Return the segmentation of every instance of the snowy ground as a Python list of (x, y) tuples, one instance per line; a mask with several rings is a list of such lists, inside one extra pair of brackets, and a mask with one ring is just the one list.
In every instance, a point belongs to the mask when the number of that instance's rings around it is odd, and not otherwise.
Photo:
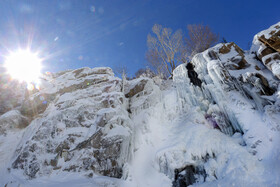
[[(18, 129), (16, 130), (11, 132), (7, 132), (7, 134), (5, 135), (1, 135), (0, 138), (0, 172), (7, 168), (8, 165), (11, 158), (12, 158), (17, 146), (21, 140), (22, 136), (24, 130), (18, 130)], [(0, 180), (3, 175), (1, 172), (0, 174)]]

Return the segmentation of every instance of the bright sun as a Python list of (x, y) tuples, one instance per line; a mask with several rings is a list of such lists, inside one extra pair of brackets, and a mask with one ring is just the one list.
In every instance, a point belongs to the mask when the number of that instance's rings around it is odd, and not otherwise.
[(16, 79), (22, 82), (26, 82), (28, 84), (35, 83), (36, 85), (39, 81), (39, 79), (41, 72), (42, 66), (41, 64), (42, 60), (38, 57), (36, 53), (33, 53), (29, 50), (22, 50), (22, 49), (15, 52), (10, 53), (6, 58), (4, 67), (5, 66), (7, 70), (7, 71), (11, 76), (14, 79)]

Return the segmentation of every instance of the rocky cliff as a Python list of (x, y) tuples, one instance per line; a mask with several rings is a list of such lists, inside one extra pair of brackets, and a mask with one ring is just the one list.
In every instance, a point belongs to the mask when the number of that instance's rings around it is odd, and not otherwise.
[(21, 84), (11, 89), (11, 84), (1, 87), (0, 140), (0, 184), (8, 186), (63, 186), (174, 186), (179, 187), (191, 185), (206, 186), (276, 186), (280, 184), (280, 146), (280, 101), (278, 45), (280, 22), (255, 36), (251, 50), (244, 51), (234, 43), (225, 43), (219, 44), (195, 56), (190, 63), (180, 65), (175, 69), (173, 80), (162, 80), (157, 77), (152, 78), (142, 77), (131, 80), (122, 80), (114, 76), (111, 68), (84, 68), (45, 75), (41, 78), (41, 87), (27, 92)]

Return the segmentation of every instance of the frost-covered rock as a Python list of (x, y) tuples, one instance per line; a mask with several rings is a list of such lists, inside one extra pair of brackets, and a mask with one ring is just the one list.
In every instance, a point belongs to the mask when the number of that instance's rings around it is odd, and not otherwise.
[(266, 30), (260, 32), (254, 36), (253, 44), (251, 50), (252, 52), (256, 53), (258, 57), (268, 69), (270, 69), (274, 75), (280, 79), (280, 22), (272, 26)]
[(236, 70), (245, 69), (251, 65), (246, 61), (244, 51), (238, 46), (233, 42), (229, 43), (222, 44), (222, 45), (218, 50), (219, 53), (216, 52), (218, 51), (209, 51), (209, 56), (210, 54), (211, 58), (218, 58), (222, 61), (225, 68), (229, 70)]
[(154, 79), (146, 78), (139, 78), (130, 81), (127, 83), (127, 87), (125, 89), (125, 94), (129, 99), (129, 105), (128, 107), (130, 112), (134, 115), (150, 107), (153, 103), (157, 102), (161, 99), (160, 90), (159, 88), (153, 80)]
[(129, 88), (127, 88), (126, 93), (126, 95), (125, 93), (126, 97), (130, 98), (139, 93), (143, 91), (145, 86), (147, 83), (149, 79), (147, 77), (146, 79), (144, 78), (139, 81), (136, 79), (135, 81), (131, 81), (132, 83), (133, 84), (129, 84)]
[[(198, 80), (202, 81), (202, 85), (200, 87), (194, 84), (192, 78), (189, 73), (188, 65), (181, 65), (175, 70), (174, 80), (177, 85), (180, 97), (192, 104), (200, 107), (206, 114), (210, 121), (215, 121), (219, 127), (224, 126), (231, 126), (234, 131), (243, 132), (242, 125), (237, 119), (234, 110), (232, 107), (232, 102), (236, 102), (243, 103), (250, 108), (254, 108), (263, 111), (265, 106), (273, 103), (273, 96), (276, 92), (279, 82), (273, 78), (273, 76), (267, 72), (255, 69), (255, 66), (260, 64), (257, 60), (253, 58), (251, 54), (245, 54), (235, 43), (231, 43), (227, 44), (220, 44), (195, 56), (191, 63), (194, 67), (194, 71), (198, 74)], [(220, 122), (224, 121), (227, 125), (221, 125), (217, 122), (218, 118), (222, 118)], [(212, 106), (218, 106), (213, 115)]]
[[(249, 166), (245, 166), (250, 163), (239, 163), (239, 160), (244, 159), (248, 161), (254, 154), (257, 159), (277, 163), (278, 161), (277, 156), (270, 155), (276, 150), (278, 150), (276, 141), (274, 141), (262, 133), (265, 132), (276, 139), (279, 134), (278, 123), (279, 117), (275, 117), (276, 114), (280, 116), (279, 100), (278, 95), (280, 82), (256, 59), (252, 53), (244, 52), (234, 43), (220, 44), (197, 55), (192, 59), (191, 64), (182, 64), (174, 70), (174, 75), (173, 79), (177, 89), (179, 106), (181, 111), (186, 112), (194, 109), (204, 116), (207, 125), (212, 128), (217, 129), (226, 134), (231, 136), (241, 132), (242, 136), (241, 146), (245, 146), (248, 152), (238, 146), (239, 151), (234, 151), (236, 146), (223, 142), (230, 149), (225, 151), (229, 157), (225, 156), (221, 151), (222, 145), (215, 151), (217, 143), (205, 143), (201, 143), (208, 141), (213, 142), (211, 139), (207, 140), (193, 140), (200, 135), (188, 135), (185, 137), (193, 137), (185, 141), (190, 143), (189, 145), (175, 146), (162, 151), (158, 156), (162, 171), (174, 178), (175, 186), (183, 186), (186, 184), (201, 183), (223, 179), (229, 177), (224, 172), (228, 173), (233, 171), (227, 171), (231, 161), (241, 164), (238, 170), (234, 171), (238, 177), (234, 180), (243, 184), (253, 185), (248, 180), (243, 181), (242, 176), (251, 175), (245, 170), (240, 169), (251, 167), (253, 163)], [(242, 157), (234, 159), (235, 152), (241, 153), (241, 149), (244, 154)], [(201, 142), (196, 146), (192, 147), (195, 142)], [(207, 149), (202, 154), (203, 146)], [(217, 163), (218, 160), (223, 160), (223, 163)], [(255, 184), (260, 184), (264, 181), (259, 181)], [(210, 138), (210, 134), (204, 136)], [(256, 165), (258, 160), (254, 160)], [(253, 179), (258, 176), (252, 176)], [(224, 158), (217, 158), (220, 156)]]
[[(131, 132), (132, 125), (125, 107), (125, 98), (123, 92), (121, 92), (121, 83), (120, 79), (114, 77), (111, 69), (107, 68), (85, 68), (77, 70), (65, 72), (54, 76), (55, 78), (48, 77), (40, 91), (30, 97), (30, 101), (41, 103), (45, 105), (40, 115), (26, 128), (23, 140), (18, 147), (16, 151), (15, 159), (12, 164), (12, 172), (16, 169), (20, 169), (29, 178), (33, 178), (41, 176), (49, 175), (57, 171), (78, 172), (84, 172), (84, 175), (92, 176), (99, 174), (106, 176), (121, 178), (122, 174), (122, 168), (129, 156)], [(53, 99), (47, 99), (46, 95), (51, 95)], [(35, 108), (38, 112), (38, 103)]]
[[(217, 45), (195, 56), (190, 63), (178, 66), (173, 73), (173, 80), (163, 80), (158, 77), (141, 77), (131, 80), (123, 80), (116, 78), (110, 68), (83, 68), (45, 75), (41, 79), (41, 88), (19, 98), (16, 105), (6, 109), (0, 119), (0, 123), (5, 130), (0, 136), (0, 185), (44, 186), (76, 186), (83, 185), (132, 187), (141, 186), (166, 187), (180, 187), (189, 185), (203, 186), (279, 186), (280, 182), (279, 160), (280, 156), (280, 82), (271, 68), (264, 65), (254, 52), (258, 45), (253, 46), (251, 51), (243, 51), (234, 42)], [(31, 122), (27, 126), (26, 121)]]
[(29, 122), (28, 118), (24, 117), (18, 110), (12, 110), (8, 112), (7, 112), (1, 116), (0, 117), (0, 133), (3, 133), (7, 130), (17, 128), (25, 128), (29, 123)]

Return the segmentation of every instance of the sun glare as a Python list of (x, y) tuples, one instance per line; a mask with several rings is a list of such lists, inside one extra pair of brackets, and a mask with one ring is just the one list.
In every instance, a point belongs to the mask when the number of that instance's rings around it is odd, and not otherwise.
[(26, 82), (28, 85), (32, 83), (37, 84), (39, 83), (39, 79), (41, 72), (42, 67), (41, 62), (42, 60), (38, 57), (36, 53), (32, 53), (31, 51), (27, 49), (28, 50), (21, 50), (14, 52), (10, 53), (8, 57), (7, 55), (5, 62), (5, 65), (4, 65), (7, 70), (7, 71), (13, 79), (16, 79), (21, 82)]

